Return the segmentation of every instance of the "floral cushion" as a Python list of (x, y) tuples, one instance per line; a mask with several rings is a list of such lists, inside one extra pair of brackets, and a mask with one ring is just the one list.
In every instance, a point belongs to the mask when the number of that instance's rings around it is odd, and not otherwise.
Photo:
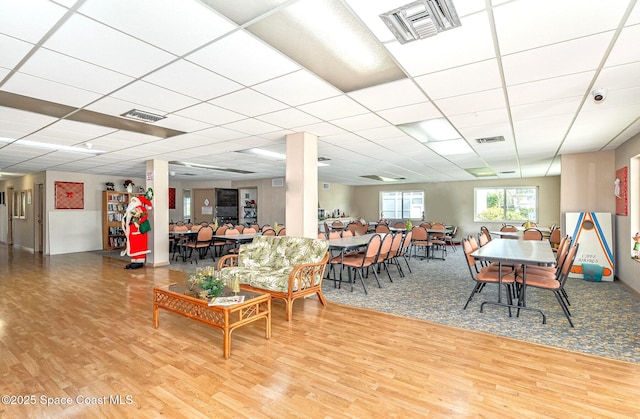
[[(221, 271), (222, 279), (230, 283), (237, 275), (241, 284), (247, 284), (257, 288), (274, 291), (287, 292), (289, 275), (295, 266), (308, 263), (317, 263), (321, 261), (328, 249), (329, 242), (324, 240), (284, 236), (258, 236), (250, 243), (241, 245), (239, 249), (238, 266), (225, 268)], [(296, 278), (293, 291), (297, 290), (299, 286)], [(321, 278), (315, 278), (313, 283), (318, 284)]]

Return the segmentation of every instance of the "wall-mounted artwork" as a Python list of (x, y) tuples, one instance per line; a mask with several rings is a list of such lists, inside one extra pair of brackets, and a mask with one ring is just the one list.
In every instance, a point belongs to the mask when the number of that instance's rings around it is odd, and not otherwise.
[(614, 192), (616, 196), (616, 215), (628, 216), (628, 167), (624, 166), (626, 167), (621, 168), (616, 171), (616, 177), (614, 189)]
[(55, 184), (55, 209), (84, 209), (84, 184), (80, 182), (57, 182)]
[(169, 188), (168, 199), (169, 205), (169, 209), (175, 209), (176, 207), (176, 188)]

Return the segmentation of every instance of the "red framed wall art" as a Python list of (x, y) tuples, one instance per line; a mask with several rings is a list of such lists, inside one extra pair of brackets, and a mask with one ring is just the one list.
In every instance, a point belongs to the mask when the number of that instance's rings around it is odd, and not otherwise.
[(84, 209), (84, 184), (80, 182), (69, 182), (55, 181), (55, 209)]

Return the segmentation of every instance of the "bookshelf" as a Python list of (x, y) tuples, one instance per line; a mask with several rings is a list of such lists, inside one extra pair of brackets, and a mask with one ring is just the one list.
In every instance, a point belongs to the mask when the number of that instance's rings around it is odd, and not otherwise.
[(125, 192), (107, 191), (103, 191), (103, 209), (102, 213), (103, 231), (103, 250), (111, 250), (126, 247), (126, 238), (123, 231), (121, 223), (128, 205), (131, 194)]

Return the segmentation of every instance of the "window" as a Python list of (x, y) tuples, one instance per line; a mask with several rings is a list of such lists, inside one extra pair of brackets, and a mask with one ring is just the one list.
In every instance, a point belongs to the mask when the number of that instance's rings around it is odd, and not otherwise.
[(396, 191), (394, 192), (381, 192), (381, 218), (396, 219), (405, 219), (409, 218), (418, 219), (422, 217), (424, 210), (424, 191)]
[(192, 192), (188, 189), (184, 189), (186, 190), (183, 190), (183, 220), (187, 220), (191, 218), (191, 199), (190, 192)]
[(537, 222), (537, 211), (538, 187), (513, 187), (511, 188), (475, 188), (474, 211), (474, 221), (528, 221)]

